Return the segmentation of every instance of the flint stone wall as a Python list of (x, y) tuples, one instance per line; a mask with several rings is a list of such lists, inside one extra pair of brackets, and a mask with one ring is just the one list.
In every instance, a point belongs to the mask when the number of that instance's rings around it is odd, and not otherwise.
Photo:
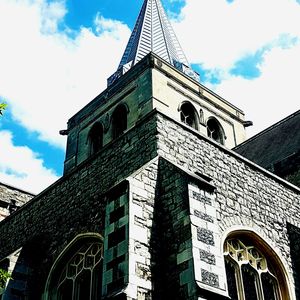
[(0, 221), (2, 220), (10, 214), (18, 209), (27, 202), (35, 196), (31, 193), (18, 189), (18, 188), (7, 185), (0, 182)]
[(287, 268), (290, 280), (293, 285), (293, 266), (291, 255), (290, 242), (287, 227), (288, 223), (300, 228), (299, 214), (300, 210), (300, 189), (282, 180), (240, 156), (203, 136), (188, 126), (174, 121), (159, 114), (158, 119), (158, 155), (194, 173), (212, 178), (211, 182), (216, 188), (216, 209), (219, 228), (224, 240), (228, 231), (239, 228), (243, 229), (247, 228), (252, 229), (260, 235), (277, 253)]
[[(151, 299), (151, 276), (160, 274), (160, 262), (171, 277), (168, 283), (169, 288), (181, 286), (192, 282), (193, 256), (186, 260), (173, 256), (191, 247), (189, 237), (194, 236), (204, 242), (207, 236), (207, 244), (218, 244), (220, 254), (222, 250), (222, 238), (215, 239), (217, 232), (199, 231), (199, 235), (191, 235), (189, 226), (183, 229), (182, 236), (177, 240), (176, 231), (189, 218), (187, 184), (187, 180), (163, 166), (158, 172), (164, 173), (156, 175), (156, 170), (145, 166), (150, 161), (158, 155), (191, 173), (195, 173), (204, 178), (209, 178), (216, 189), (214, 199), (216, 214), (216, 223), (221, 236), (225, 237), (227, 232), (234, 228), (252, 228), (257, 232), (275, 249), (286, 266), (292, 282), (294, 266), (292, 262), (287, 222), (296, 227), (300, 227), (299, 215), (300, 211), (299, 189), (267, 172), (183, 124), (174, 121), (160, 113), (154, 111), (112, 143), (104, 147), (100, 152), (83, 163), (75, 170), (50, 187), (14, 214), (0, 223), (0, 259), (26, 244), (24, 260), (35, 272), (29, 285), (31, 299), (37, 299), (41, 294), (50, 268), (58, 255), (76, 235), (86, 232), (98, 232), (104, 236), (104, 217), (105, 207), (104, 194), (115, 185), (126, 178), (132, 177), (133, 195), (129, 203), (143, 207), (137, 210), (142, 214), (130, 215), (129, 226), (145, 227), (142, 248), (137, 247), (133, 252), (144, 249), (146, 253), (145, 260), (140, 261), (128, 259), (135, 273), (132, 278), (142, 277), (142, 285), (136, 284), (138, 299)], [(174, 236), (174, 241), (165, 248), (161, 242), (164, 235), (150, 236), (151, 232), (160, 232), (161, 230)], [(202, 278), (208, 278), (205, 283), (217, 286), (216, 276), (203, 271)], [(198, 251), (200, 259), (205, 254), (206, 263), (212, 265), (214, 260), (211, 254)], [(182, 288), (179, 294), (174, 293), (174, 298), (185, 299), (186, 288)], [(170, 256), (172, 265), (162, 259), (165, 252)], [(138, 243), (138, 237), (130, 240), (130, 246)], [(205, 214), (206, 221), (211, 223), (211, 215)], [(182, 208), (181, 219), (174, 221)], [(153, 257), (156, 264), (151, 266), (149, 259)], [(198, 216), (203, 217), (203, 211), (198, 211)], [(33, 253), (37, 255), (34, 260), (30, 260)], [(145, 171), (134, 173), (144, 167)], [(196, 293), (197, 289), (190, 285), (192, 290)], [(38, 253), (29, 250), (38, 249)], [(162, 281), (160, 288), (165, 288)], [(161, 207), (162, 214), (157, 213)]]
[(53, 262), (74, 237), (81, 233), (90, 232), (100, 233), (104, 238), (105, 200), (105, 193), (115, 185), (144, 165), (156, 156), (156, 118), (151, 115), (133, 128), (128, 130), (121, 136), (113, 142), (105, 147), (98, 153), (83, 163), (73, 172), (63, 177), (13, 214), (3, 220), (0, 224), (0, 260), (23, 246), (19, 261), (22, 265), (20, 277), (32, 276), (30, 280), (26, 285), (16, 279), (11, 282), (12, 285), (19, 285), (23, 294), (31, 299), (39, 299), (45, 286), (45, 282)]

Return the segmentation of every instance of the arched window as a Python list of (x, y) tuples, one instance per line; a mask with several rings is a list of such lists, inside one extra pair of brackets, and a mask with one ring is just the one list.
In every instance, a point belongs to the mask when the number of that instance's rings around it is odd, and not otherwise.
[(275, 258), (275, 254), (271, 253), (271, 250), (267, 250), (266, 246), (262, 247), (259, 243), (252, 240), (248, 237), (239, 237), (228, 238), (225, 242), (224, 249), (226, 271), (228, 292), (232, 300), (288, 300), (289, 298), (281, 266), (278, 263)]
[(187, 102), (183, 102), (180, 108), (180, 117), (182, 122), (193, 128), (197, 130), (198, 128), (198, 117), (196, 111), (194, 107), (191, 103)]
[(127, 128), (127, 108), (125, 105), (121, 104), (122, 105), (117, 106), (112, 115), (112, 134), (113, 138), (116, 138), (120, 136)]
[(207, 122), (207, 133), (208, 137), (223, 145), (224, 145), (224, 132), (222, 127), (218, 121), (214, 118), (210, 118)]
[(72, 242), (54, 264), (51, 270), (47, 281), (46, 290), (46, 299), (51, 300), (95, 300), (101, 298), (102, 274), (103, 244), (101, 240), (94, 236), (85, 236)]
[(96, 122), (92, 127), (89, 133), (89, 154), (91, 155), (97, 152), (102, 148), (103, 144), (103, 128), (101, 124), (102, 123)]

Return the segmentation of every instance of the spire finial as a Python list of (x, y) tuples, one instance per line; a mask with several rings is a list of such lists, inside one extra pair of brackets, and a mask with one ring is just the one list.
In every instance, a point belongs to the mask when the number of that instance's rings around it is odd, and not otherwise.
[(142, 7), (135, 25), (125, 50), (119, 65), (117, 72), (112, 75), (108, 80), (108, 85), (112, 84), (114, 81), (126, 72), (150, 52), (153, 52), (163, 59), (191, 77), (199, 81), (199, 75), (191, 69), (189, 64), (169, 21), (160, 0), (144, 0)]

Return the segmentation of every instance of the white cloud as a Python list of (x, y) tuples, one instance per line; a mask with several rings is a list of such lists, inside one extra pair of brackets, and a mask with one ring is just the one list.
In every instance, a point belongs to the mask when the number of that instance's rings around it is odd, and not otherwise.
[[(28, 0), (0, 0), (0, 97), (6, 99), (16, 121), (30, 130), (38, 133), (41, 139), (64, 149), (65, 138), (58, 135), (59, 130), (65, 128), (68, 119), (106, 87), (106, 80), (115, 70), (124, 50), (130, 34), (129, 28), (121, 22), (105, 18), (99, 14), (95, 18), (95, 29), (82, 27), (79, 32), (73, 32), (67, 28), (63, 31), (58, 29), (64, 27), (64, 18), (67, 12), (64, 1)], [(245, 111), (247, 119), (252, 119), (256, 125), (248, 131), (251, 135), (299, 108), (299, 95), (297, 78), (300, 78), (300, 46), (291, 38), (295, 37), (300, 40), (300, 5), (294, 0), (254, 0), (248, 1), (236, 0), (230, 4), (225, 0), (186, 0), (186, 4), (181, 13), (174, 22), (174, 29), (190, 61), (194, 63), (201, 63), (206, 68), (216, 70), (221, 76), (222, 82), (213, 88), (222, 96)], [(11, 133), (0, 131), (0, 179), (15, 185), (38, 191), (57, 178), (53, 171), (46, 169), (38, 155), (27, 147), (17, 147), (13, 145)], [(261, 76), (252, 80), (232, 76), (228, 73), (233, 64), (247, 54), (253, 52), (268, 46), (260, 66)]]
[[(202, 64), (202, 67), (208, 69), (207, 77), (214, 74), (222, 81), (218, 84), (210, 87), (223, 97), (243, 110), (247, 119), (254, 121), (254, 126), (247, 129), (249, 137), (299, 109), (300, 97), (299, 87), (300, 69), (300, 5), (294, 0), (253, 0), (249, 1), (235, 0), (230, 4), (225, 0), (186, 0), (186, 4), (181, 13), (173, 22), (174, 28), (189, 60), (194, 63)], [(234, 64), (248, 54), (253, 54), (264, 49), (262, 60), (257, 66), (261, 73), (259, 77), (249, 80), (239, 76), (231, 76), (230, 71)], [(189, 34), (192, 30), (196, 34)]]
[(90, 28), (81, 28), (80, 32), (74, 34), (72, 39), (68, 34), (69, 28), (62, 32), (58, 30), (59, 24), (62, 25), (66, 10), (64, 2), (58, 1), (47, 4), (47, 0), (0, 0), (0, 96), (8, 101), (15, 120), (28, 129), (37, 132), (41, 139), (64, 149), (65, 137), (58, 136), (58, 131), (65, 128), (67, 120), (77, 111), (90, 101), (106, 87), (106, 80), (115, 70), (130, 33), (129, 27), (117, 21), (108, 20), (98, 15), (95, 24), (98, 33), (94, 33)]
[(265, 53), (263, 62), (259, 67), (261, 72), (261, 76), (251, 80), (240, 77), (233, 76), (229, 76), (216, 87), (216, 92), (224, 97), (232, 103), (243, 109), (246, 114), (246, 118), (254, 121), (254, 126), (248, 129), (248, 135), (250, 136), (273, 124), (281, 119), (298, 110), (300, 101), (299, 83), (300, 73), (300, 43), (290, 48), (275, 48)]
[(0, 174), (1, 182), (6, 182), (17, 187), (23, 188), (34, 193), (38, 193), (45, 188), (58, 179), (58, 177), (53, 170), (47, 169), (43, 164), (43, 160), (39, 158), (37, 153), (32, 152), (32, 150), (25, 146), (16, 146), (13, 142), (13, 137), (11, 132), (2, 130), (0, 133)]
[(300, 37), (300, 28), (299, 24), (300, 16), (300, 5), (294, 0), (254, 0), (248, 1), (236, 0), (229, 4), (226, 0), (186, 0), (186, 4), (174, 26), (177, 34), (188, 57), (192, 63), (203, 63), (204, 68), (216, 68), (227, 69), (233, 66), (234, 62), (246, 54), (273, 43), (283, 34), (287, 34)]

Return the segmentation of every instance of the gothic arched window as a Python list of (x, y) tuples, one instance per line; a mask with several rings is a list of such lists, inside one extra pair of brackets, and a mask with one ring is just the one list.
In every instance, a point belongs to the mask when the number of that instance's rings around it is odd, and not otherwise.
[(194, 107), (191, 103), (187, 102), (183, 102), (180, 108), (180, 118), (182, 122), (193, 128), (197, 130), (198, 128), (198, 117), (196, 111)]
[(97, 152), (102, 148), (103, 144), (103, 128), (101, 124), (102, 123), (96, 122), (92, 127), (89, 133), (89, 154), (91, 155)]
[(83, 299), (88, 300), (95, 300), (101, 298), (102, 276), (103, 244), (99, 238), (93, 237), (84, 237), (72, 243), (64, 252), (55, 263), (50, 272), (47, 283), (46, 290), (47, 300), (79, 300)]
[(112, 134), (113, 138), (116, 138), (120, 136), (127, 128), (127, 108), (124, 104), (120, 104), (122, 105), (117, 106), (112, 115)]
[(226, 240), (224, 247), (225, 262), (227, 281), (228, 291), (229, 295), (232, 300), (285, 300), (289, 299), (287, 292), (285, 280), (280, 268), (276, 262), (273, 255), (268, 257), (269, 253), (265, 254), (263, 249), (259, 249), (259, 245), (248, 238), (230, 238)]
[(208, 137), (223, 145), (224, 143), (224, 132), (222, 127), (218, 121), (214, 118), (210, 118), (207, 122), (207, 133)]

